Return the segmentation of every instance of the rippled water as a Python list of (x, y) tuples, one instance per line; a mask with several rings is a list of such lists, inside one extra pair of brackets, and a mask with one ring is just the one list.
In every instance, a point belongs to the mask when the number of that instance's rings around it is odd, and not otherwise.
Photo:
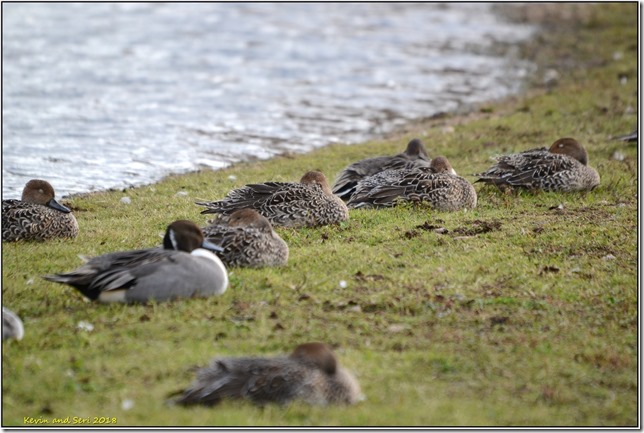
[(3, 198), (17, 198), (27, 180), (36, 177), (51, 180), (59, 197), (72, 193), (151, 183), (165, 175), (204, 167), (219, 168), (249, 157), (267, 158), (286, 151), (305, 151), (334, 142), (352, 143), (367, 139), (413, 119), (517, 92), (527, 67), (490, 48), (496, 41), (508, 46), (530, 36), (534, 28), (503, 22), (487, 4), (385, 4), (332, 4), (318, 3), (296, 4), (245, 3), (152, 4), (130, 3), (106, 4), (44, 4), (3, 3)]

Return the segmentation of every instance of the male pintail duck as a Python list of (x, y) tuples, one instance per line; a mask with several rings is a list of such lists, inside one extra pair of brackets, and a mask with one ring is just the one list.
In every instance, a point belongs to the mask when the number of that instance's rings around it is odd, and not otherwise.
[(21, 200), (9, 199), (2, 201), (2, 241), (35, 240), (41, 241), (53, 238), (71, 238), (77, 236), (79, 229), (78, 224), (70, 209), (62, 205), (55, 200), (55, 191), (49, 182), (43, 180), (33, 179), (26, 184), (23, 190)]
[(221, 216), (208, 226), (202, 229), (207, 240), (222, 247), (224, 251), (216, 253), (227, 266), (251, 267), (280, 266), (287, 264), (289, 252), (287, 244), (273, 229), (269, 221), (253, 209), (246, 208), (237, 210), (228, 216)]
[(573, 138), (562, 138), (555, 141), (549, 149), (543, 148), (532, 149), (519, 153), (499, 156), (495, 158), (497, 162), (485, 172), (474, 175), (480, 178), (476, 181), (495, 185), (501, 189), (509, 187), (521, 187), (533, 190), (555, 191), (568, 192), (573, 191), (590, 190), (600, 184), (600, 177), (597, 171), (588, 165), (588, 155), (585, 149)]
[(628, 142), (637, 142), (638, 140), (638, 129), (636, 128), (635, 130), (628, 134), (616, 137), (613, 139)]
[(429, 166), (430, 161), (426, 151), (422, 143), (419, 139), (414, 139), (409, 142), (405, 151), (399, 154), (391, 156), (382, 156), (364, 159), (351, 164), (344, 169), (339, 175), (333, 187), (333, 193), (337, 195), (346, 201), (350, 198), (360, 180), (367, 177), (386, 170), (403, 169), (409, 169), (424, 166)]
[(223, 200), (212, 202), (197, 202), (197, 204), (209, 208), (201, 214), (216, 213), (226, 215), (243, 208), (251, 208), (256, 210), (270, 221), (273, 226), (296, 227), (310, 227), (337, 223), (349, 219), (348, 210), (344, 202), (331, 192), (326, 176), (321, 171), (309, 171), (301, 178), (300, 183), (272, 182), (257, 184), (250, 184), (238, 189), (230, 191)]
[(202, 232), (193, 222), (179, 219), (168, 226), (163, 241), (163, 247), (111, 253), (90, 259), (87, 263), (71, 272), (45, 276), (47, 280), (71, 285), (89, 299), (104, 302), (123, 302), (127, 303), (170, 300), (179, 298), (204, 297), (223, 294), (228, 286), (228, 276), (225, 266), (217, 256), (204, 248), (221, 251), (219, 247), (204, 240)]
[(3, 306), (2, 309), (2, 340), (12, 339), (21, 340), (24, 335), (24, 329), (23, 324), (20, 318), (14, 313), (8, 309)]
[(200, 404), (212, 406), (218, 403), (224, 398), (245, 399), (259, 405), (270, 403), (286, 404), (292, 401), (297, 400), (314, 405), (341, 404), (354, 404), (364, 399), (358, 382), (350, 372), (340, 366), (331, 348), (324, 343), (307, 343), (299, 345), (288, 357), (262, 358), (254, 357), (232, 358), (221, 358), (213, 360), (210, 365), (198, 370), (196, 380), (172, 402), (185, 405)]
[(433, 159), (429, 167), (420, 167), (411, 169), (395, 170), (389, 170), (364, 179), (358, 184), (355, 191), (347, 204), (349, 208), (367, 208), (390, 207), (399, 202), (424, 202), (430, 205), (433, 209), (441, 211), (453, 211), (476, 208), (477, 197), (475, 189), (468, 181), (457, 175), (447, 158), (440, 156)]

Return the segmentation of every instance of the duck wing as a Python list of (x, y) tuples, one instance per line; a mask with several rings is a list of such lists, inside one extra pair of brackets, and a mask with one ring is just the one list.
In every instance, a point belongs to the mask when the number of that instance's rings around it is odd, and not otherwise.
[(101, 292), (112, 290), (127, 289), (133, 286), (137, 279), (154, 272), (157, 264), (165, 262), (174, 262), (174, 256), (179, 252), (157, 248), (147, 249), (111, 253), (92, 258), (85, 264), (71, 272), (43, 276), (44, 279), (55, 282), (68, 284), (74, 287), (90, 299), (97, 300)]
[(340, 173), (332, 189), (333, 193), (337, 195), (345, 201), (349, 200), (351, 196), (355, 191), (358, 184), (361, 180), (368, 177), (387, 170), (392, 170), (411, 169), (423, 166), (429, 166), (429, 162), (425, 156), (416, 159), (412, 159), (404, 153), (393, 156), (386, 156), (371, 158), (359, 161), (348, 166)]
[(297, 395), (298, 384), (302, 375), (301, 367), (287, 358), (264, 359), (260, 358), (224, 358), (214, 360), (210, 365), (198, 371), (196, 381), (175, 401), (180, 404), (200, 404), (213, 405), (218, 403), (225, 398), (243, 398), (248, 399), (258, 404), (262, 404), (271, 402), (286, 403)]
[(283, 200), (286, 192), (302, 184), (281, 182), (266, 182), (258, 184), (249, 184), (241, 188), (230, 191), (224, 199), (212, 202), (197, 202), (197, 204), (208, 208), (200, 213), (205, 214), (214, 213), (229, 214), (238, 209), (245, 208), (250, 208), (257, 209), (265, 203), (275, 200), (279, 201)]

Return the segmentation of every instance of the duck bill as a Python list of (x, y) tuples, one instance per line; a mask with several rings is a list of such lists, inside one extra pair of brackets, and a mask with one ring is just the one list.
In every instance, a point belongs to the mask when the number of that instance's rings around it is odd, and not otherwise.
[(71, 211), (70, 209), (62, 205), (52, 198), (47, 204), (47, 206), (53, 209), (66, 213), (70, 213)]
[(209, 241), (204, 239), (204, 240), (201, 246), (202, 248), (210, 250), (216, 252), (222, 252), (225, 250), (220, 246), (215, 244)]

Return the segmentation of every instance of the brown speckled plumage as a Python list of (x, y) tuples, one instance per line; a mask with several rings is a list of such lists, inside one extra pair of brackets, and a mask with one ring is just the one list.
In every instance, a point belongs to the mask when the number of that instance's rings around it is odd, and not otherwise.
[(54, 238), (69, 238), (77, 236), (79, 229), (77, 221), (70, 210), (56, 201), (53, 187), (47, 181), (34, 179), (29, 181), (24, 188), (21, 200), (10, 199), (2, 201), (2, 241), (32, 240), (42, 241)]
[(350, 372), (339, 365), (331, 348), (324, 343), (306, 343), (297, 347), (289, 357), (260, 358), (256, 357), (228, 358), (221, 358), (213, 360), (210, 365), (198, 370), (196, 379), (174, 402), (180, 404), (189, 405), (194, 404), (215, 405), (225, 398), (245, 399), (259, 405), (270, 403), (285, 404), (296, 400), (315, 405), (340, 404), (354, 404), (363, 399), (359, 384)]
[(351, 164), (344, 169), (338, 176), (333, 187), (333, 193), (337, 195), (346, 201), (350, 198), (360, 180), (386, 170), (411, 169), (417, 167), (424, 167), (429, 166), (430, 161), (426, 151), (422, 143), (419, 139), (414, 139), (409, 142), (405, 151), (399, 154), (391, 156), (382, 156), (364, 159)]
[(536, 190), (568, 192), (573, 191), (590, 190), (600, 184), (600, 177), (596, 170), (588, 165), (588, 155), (584, 148), (575, 140), (571, 138), (563, 138), (554, 142), (549, 149), (541, 148), (528, 150), (520, 153), (500, 156), (496, 157), (496, 163), (486, 171), (475, 175), (479, 177), (478, 182), (483, 182), (494, 185), (502, 189), (508, 187), (518, 187)]
[(389, 170), (364, 179), (358, 184), (356, 190), (347, 204), (349, 208), (367, 208), (390, 207), (401, 201), (418, 202), (425, 202), (435, 209), (441, 211), (453, 211), (475, 207), (477, 199), (476, 191), (468, 181), (456, 174), (446, 158), (437, 156), (429, 167), (421, 167), (412, 169), (396, 170)]
[(203, 214), (214, 213), (228, 215), (239, 209), (246, 208), (252, 208), (268, 219), (275, 226), (294, 227), (317, 226), (337, 223), (349, 219), (348, 210), (344, 202), (332, 193), (324, 174), (318, 171), (310, 171), (303, 176), (299, 183), (269, 182), (258, 184), (250, 184), (238, 189), (230, 191), (223, 200), (212, 202), (197, 202), (197, 204), (207, 207)]
[(287, 244), (273, 229), (269, 221), (255, 210), (246, 208), (238, 210), (227, 216), (221, 216), (206, 227), (202, 229), (205, 236), (209, 241), (222, 247), (225, 251), (216, 253), (227, 266), (251, 267), (280, 266), (287, 264), (289, 252)]

